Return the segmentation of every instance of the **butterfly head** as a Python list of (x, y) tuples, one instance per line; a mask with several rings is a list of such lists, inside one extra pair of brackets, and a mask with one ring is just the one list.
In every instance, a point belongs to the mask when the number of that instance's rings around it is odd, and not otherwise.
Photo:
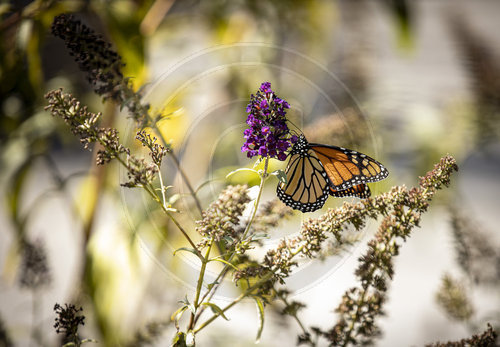
[(307, 152), (309, 148), (309, 144), (303, 134), (298, 135), (298, 139), (293, 146), (290, 152), (290, 154), (298, 154), (305, 155)]

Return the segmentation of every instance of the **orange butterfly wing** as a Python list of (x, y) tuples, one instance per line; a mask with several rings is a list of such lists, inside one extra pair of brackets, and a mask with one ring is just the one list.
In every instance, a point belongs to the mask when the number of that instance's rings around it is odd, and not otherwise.
[[(315, 153), (322, 164), (332, 184), (334, 191), (341, 191), (367, 183), (379, 181), (387, 177), (389, 173), (387, 169), (380, 163), (367, 155), (341, 147), (316, 144), (311, 144), (308, 145)], [(362, 187), (358, 187), (356, 191), (363, 191)]]

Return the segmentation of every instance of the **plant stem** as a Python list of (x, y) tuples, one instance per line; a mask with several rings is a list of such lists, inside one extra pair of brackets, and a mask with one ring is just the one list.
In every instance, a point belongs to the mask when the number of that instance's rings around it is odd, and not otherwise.
[[(203, 282), (204, 276), (208, 262), (209, 257), (213, 243), (213, 239), (209, 245), (202, 263), (198, 280), (195, 298), (194, 303), (195, 311), (200, 306), (200, 302), (199, 301)], [(190, 322), (188, 327), (188, 331), (193, 329), (195, 322), (195, 313), (193, 312), (191, 313)]]
[(165, 188), (163, 183), (161, 171), (159, 166), (157, 164), (156, 166), (158, 170), (158, 175), (160, 183), (160, 185), (162, 196), (163, 205), (166, 209), (166, 201)]
[[(305, 335), (309, 334), (307, 330), (302, 323), (298, 317), (297, 312), (292, 313), (294, 314), (290, 314), (296, 321), (302, 330)], [(286, 306), (290, 306), (290, 305), (287, 300), (285, 296), (280, 296), (280, 299), (284, 302)]]
[(248, 288), (248, 289), (229, 304), (221, 310), (221, 312), (216, 313), (210, 318), (202, 324), (197, 328), (193, 330), (193, 334), (198, 332), (208, 325), (223, 313), (239, 302), (247, 296), (262, 284), (269, 280), (273, 274), (272, 271), (264, 276), (252, 286)]
[[(201, 204), (186, 174), (182, 168), (179, 161), (177, 157), (171, 149), (168, 153), (175, 165), (194, 200), (197, 208), (201, 216), (202, 210)], [(155, 130), (155, 131), (165, 146), (167, 143), (165, 137), (157, 126), (156, 123), (151, 116), (148, 111), (147, 115), (151, 123), (151, 125)]]
[[(264, 169), (261, 178), (258, 195), (255, 201), (254, 206), (251, 217), (240, 239), (240, 241), (245, 239), (255, 218), (258, 208), (259, 203), (262, 195), (264, 184), (268, 177), (269, 176), (267, 172), (268, 168), (269, 161), (269, 157), (266, 157), (265, 160)], [(209, 290), (204, 294), (201, 300), (202, 302), (208, 297), (207, 303), (209, 302), (215, 294), (220, 285), (220, 281), (224, 278), (228, 271), (230, 266), (226, 264), (222, 270), (217, 277), (214, 282), (217, 283)], [(229, 264), (233, 260), (236, 255), (236, 251), (234, 250), (227, 261)], [(205, 308), (202, 308), (195, 318), (194, 322), (195, 324), (203, 312)]]
[[(187, 176), (182, 168), (178, 159), (174, 153), (173, 154), (173, 150), (168, 152), (174, 162), (181, 176), (194, 200), (198, 210), (201, 216), (202, 210), (201, 204)], [(162, 139), (164, 142), (163, 138)]]
[(204, 258), (204, 262), (202, 263), (202, 267), (200, 271), (200, 275), (198, 280), (195, 301), (194, 300), (195, 307), (199, 307), (199, 301), (204, 275), (208, 261), (208, 260), (213, 243), (213, 239), (209, 245)]
[(187, 232), (183, 229), (179, 222), (175, 219), (167, 208), (161, 203), (160, 199), (152, 187), (148, 187), (144, 186), (143, 187), (151, 196), (155, 201), (159, 203), (166, 215), (168, 216), (181, 232), (194, 250), (197, 254), (200, 259), (203, 260), (204, 258), (202, 254), (200, 252), (195, 244), (189, 236)]
[(341, 346), (344, 347), (348, 345), (350, 343), (351, 335), (354, 329), (354, 327), (356, 323), (360, 316), (360, 311), (361, 305), (363, 302), (368, 289), (368, 287), (364, 288), (361, 296), (357, 302), (357, 306), (356, 311), (345, 337), (344, 342)]

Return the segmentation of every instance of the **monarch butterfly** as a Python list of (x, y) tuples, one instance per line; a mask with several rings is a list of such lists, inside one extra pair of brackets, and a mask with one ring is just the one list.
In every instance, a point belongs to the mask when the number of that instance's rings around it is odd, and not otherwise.
[(312, 143), (308, 143), (304, 136), (301, 134), (289, 153), (290, 158), (285, 171), (287, 183), (280, 182), (277, 187), (277, 195), (286, 205), (304, 212), (312, 212), (322, 207), (330, 195), (337, 197), (352, 196), (363, 198), (369, 197), (371, 193), (366, 183), (380, 181), (388, 176), (388, 170), (379, 162), (364, 154), (341, 147)]

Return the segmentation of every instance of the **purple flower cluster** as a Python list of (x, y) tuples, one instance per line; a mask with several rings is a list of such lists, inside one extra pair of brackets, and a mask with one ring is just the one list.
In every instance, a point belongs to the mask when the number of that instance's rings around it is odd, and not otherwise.
[(252, 94), (250, 101), (246, 109), (248, 115), (246, 123), (250, 126), (244, 132), (245, 143), (241, 148), (241, 152), (247, 152), (247, 157), (251, 158), (257, 155), (273, 158), (283, 161), (287, 158), (286, 152), (291, 145), (297, 141), (297, 136), (291, 136), (286, 121), (286, 110), (291, 107), (286, 101), (278, 97), (271, 88), (271, 82), (263, 82), (256, 94)]

